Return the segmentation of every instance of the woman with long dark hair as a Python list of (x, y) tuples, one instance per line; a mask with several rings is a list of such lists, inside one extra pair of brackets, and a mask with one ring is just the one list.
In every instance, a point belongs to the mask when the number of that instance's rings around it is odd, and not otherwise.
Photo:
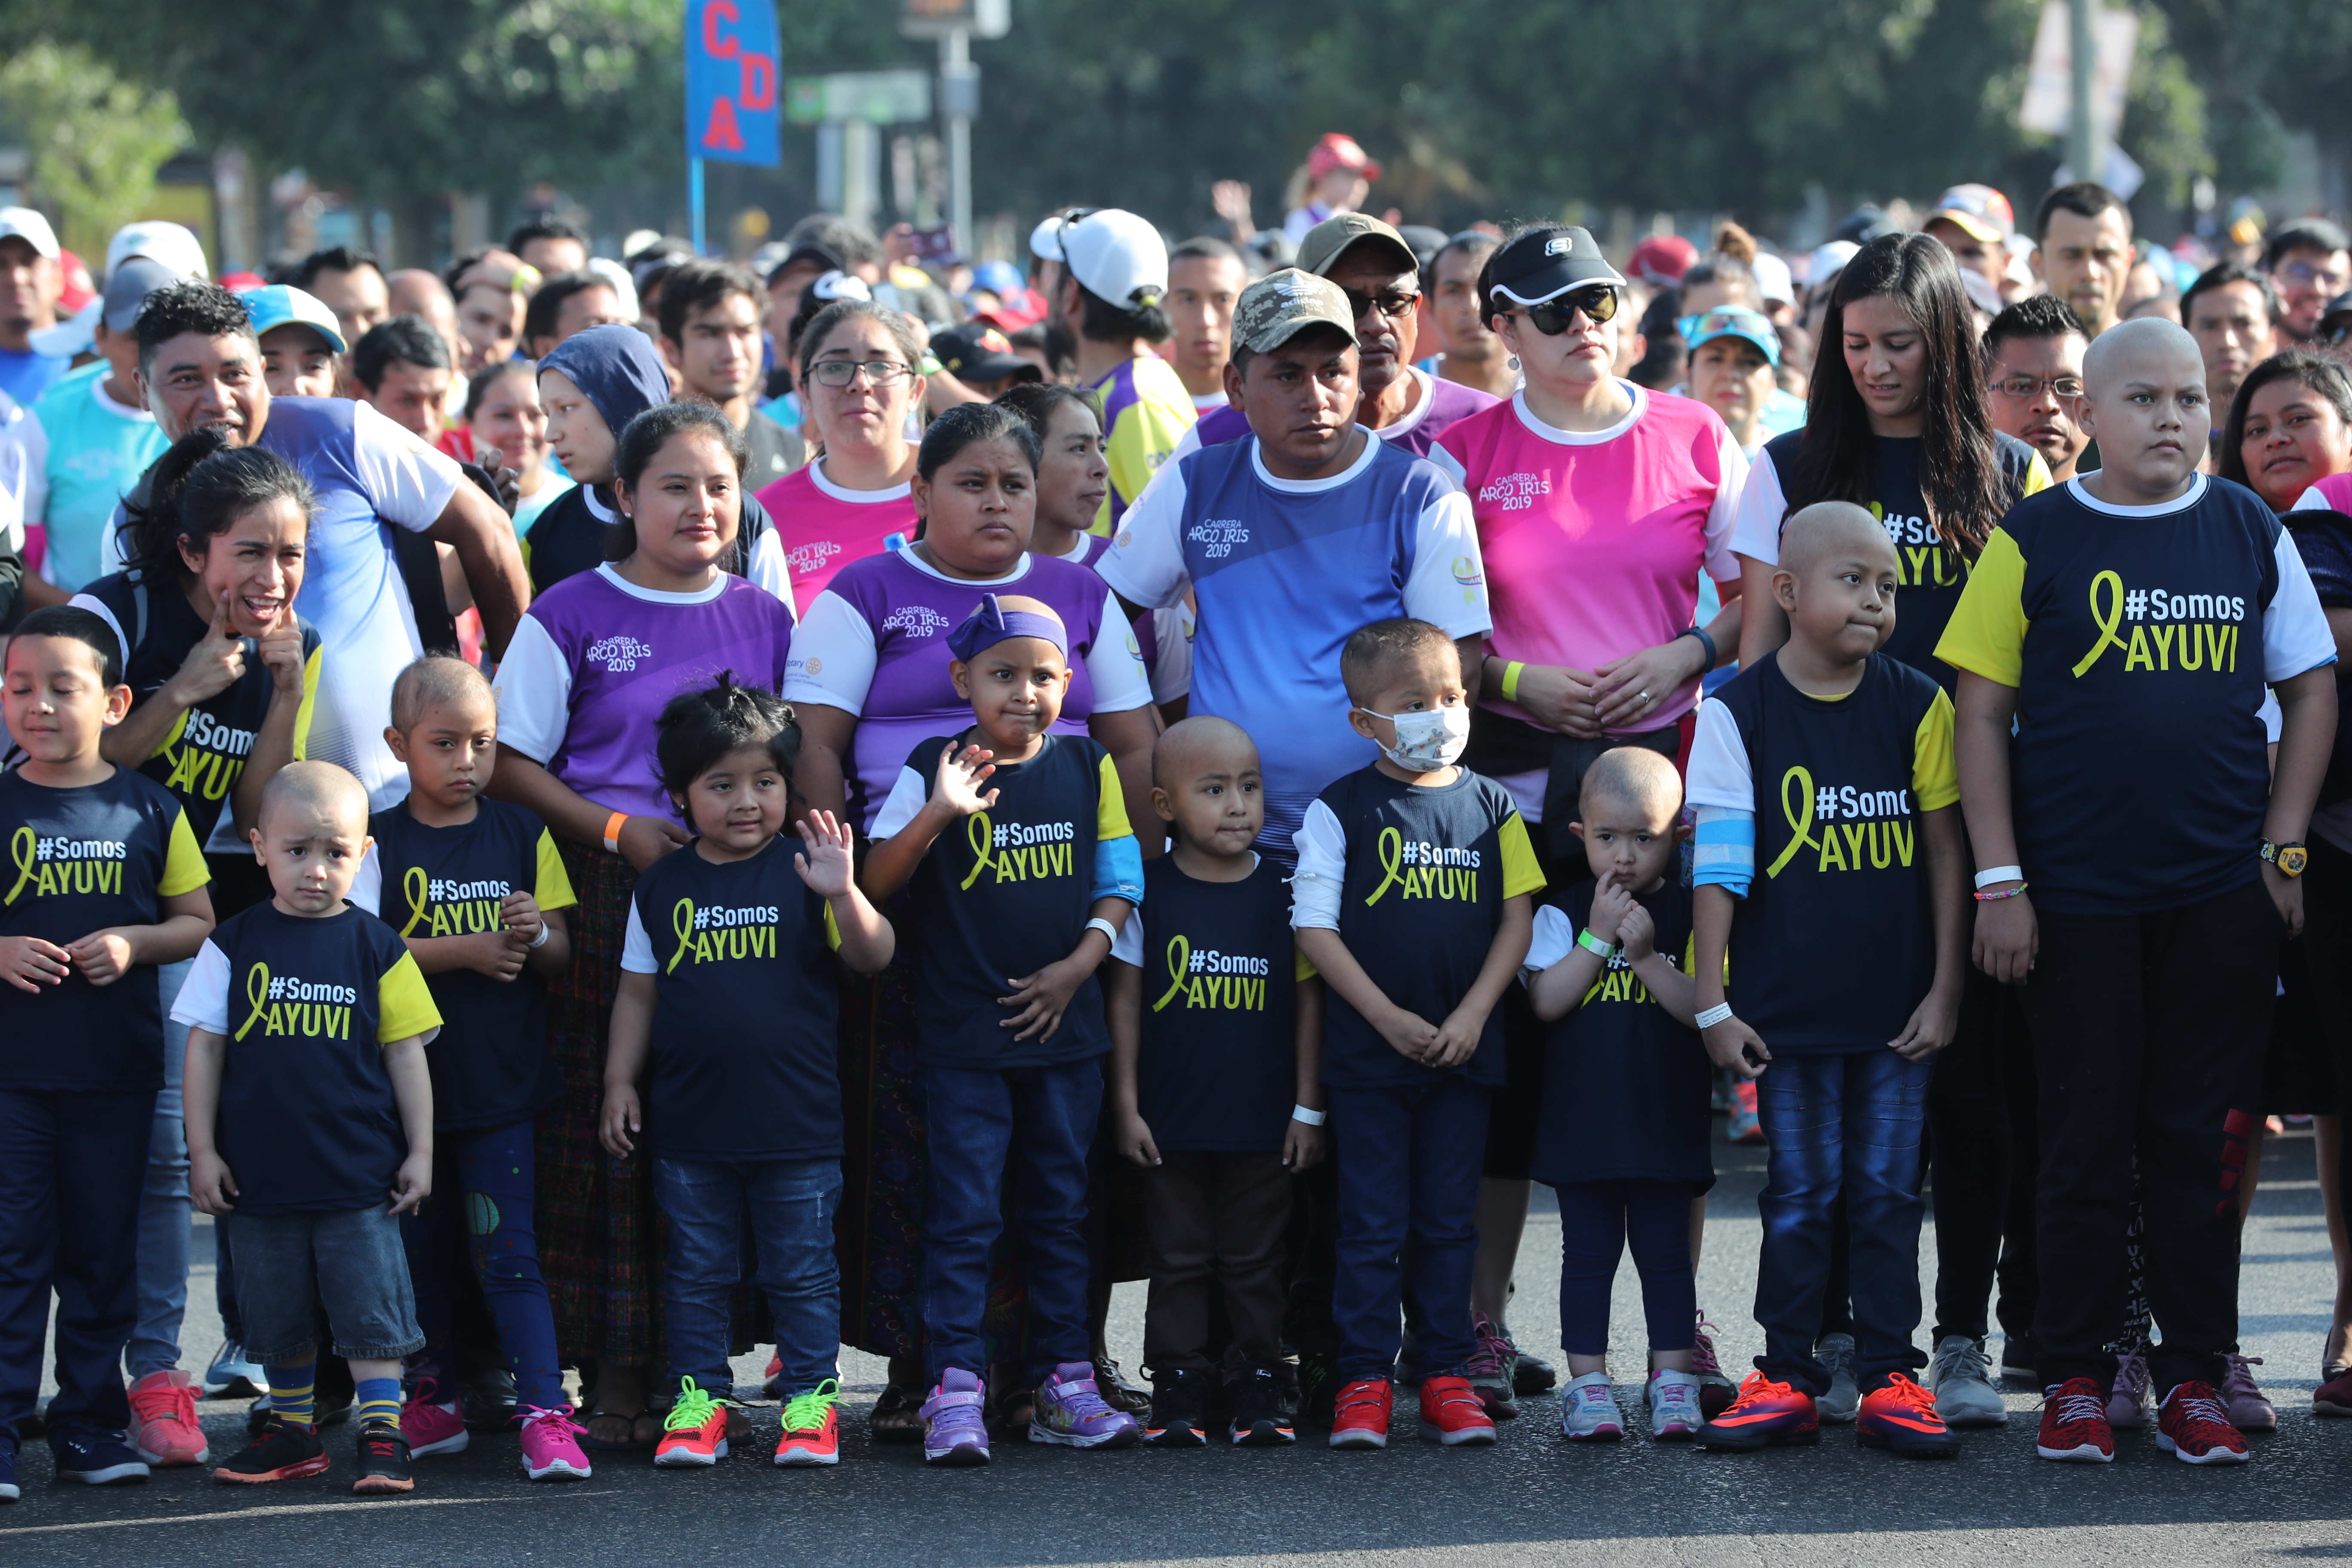
[(2339, 362), (2303, 350), (2288, 350), (2261, 362), (2247, 374), (2231, 403), (2214, 453), (2217, 475), (2251, 488), (2276, 511), (2323, 507), (2341, 512), (2352, 506), (2352, 376)]

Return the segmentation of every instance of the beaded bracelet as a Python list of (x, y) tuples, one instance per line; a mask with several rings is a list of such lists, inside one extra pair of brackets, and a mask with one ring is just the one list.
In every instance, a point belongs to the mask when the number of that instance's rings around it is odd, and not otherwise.
[(2020, 880), (2016, 886), (2006, 890), (1991, 891), (1979, 889), (1972, 896), (1979, 901), (1998, 901), (2016, 897), (2024, 892), (2029, 884)]

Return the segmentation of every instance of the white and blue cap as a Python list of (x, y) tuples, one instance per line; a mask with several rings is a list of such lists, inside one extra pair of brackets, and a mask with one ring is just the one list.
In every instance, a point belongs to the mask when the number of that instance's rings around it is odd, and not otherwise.
[(1748, 308), (1725, 305), (1696, 315), (1685, 316), (1677, 321), (1677, 331), (1692, 353), (1706, 343), (1727, 337), (1737, 337), (1757, 347), (1774, 368), (1778, 369), (1780, 354), (1778, 333), (1769, 318)]
[(289, 285), (268, 285), (238, 295), (248, 310), (257, 338), (278, 327), (291, 323), (304, 324), (318, 331), (331, 352), (340, 355), (349, 351), (336, 317), (324, 303), (303, 289)]
[(1488, 287), (1493, 300), (1523, 308), (1544, 304), (1573, 291), (1600, 285), (1623, 289), (1627, 281), (1609, 262), (1587, 228), (1572, 226), (1549, 226), (1528, 230), (1515, 237), (1497, 250), (1488, 263)]

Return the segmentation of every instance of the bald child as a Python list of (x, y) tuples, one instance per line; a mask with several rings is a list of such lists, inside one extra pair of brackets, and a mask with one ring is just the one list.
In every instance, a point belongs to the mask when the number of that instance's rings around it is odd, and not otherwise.
[[(1143, 1167), (1152, 1268), (1144, 1358), (1154, 1373), (1155, 1401), (1145, 1440), (1160, 1447), (1198, 1446), (1206, 1440), (1208, 1408), (1231, 1405), (1230, 1440), (1248, 1447), (1289, 1444), (1295, 1433), (1278, 1401), (1276, 1367), (1286, 1303), (1284, 1238), (1292, 1202), (1291, 1177), (1322, 1155), (1321, 984), (1297, 952), (1283, 869), (1252, 849), (1265, 821), (1264, 784), (1258, 750), (1243, 729), (1222, 718), (1193, 717), (1169, 728), (1154, 746), (1151, 804), (1174, 840), (1171, 853), (1145, 865), (1143, 905), (1123, 928), (1105, 973), (1114, 1135), (1120, 1153)], [(1232, 1331), (1221, 1359), (1210, 1359), (1213, 1300), (1221, 1296)]]
[(337, 1352), (348, 1358), (356, 1386), (356, 1492), (397, 1494), (413, 1489), (407, 1444), (401, 1433), (401, 1358), (422, 1348), (398, 1221), (430, 1194), (434, 1145), (432, 1094), (425, 1049), (442, 1022), (417, 963), (391, 927), (346, 900), (369, 846), (367, 795), (356, 777), (329, 763), (299, 762), (279, 770), (266, 786), (251, 838), (275, 896), (221, 923), (198, 953), (172, 1016), (190, 1026), (184, 1090), (192, 1200), (218, 1221), (232, 1253), (246, 1342), (268, 1370), (271, 1414), (247, 1449), (215, 1470), (216, 1480), (257, 1484), (320, 1473), (331, 1463), (313, 1423), (315, 1308), (323, 1303)]

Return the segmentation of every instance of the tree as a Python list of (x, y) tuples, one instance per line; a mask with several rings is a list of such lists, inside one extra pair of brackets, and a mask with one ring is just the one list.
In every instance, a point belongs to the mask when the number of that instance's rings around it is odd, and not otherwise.
[(36, 42), (0, 62), (0, 126), (30, 153), (30, 184), (37, 202), (56, 213), (61, 227), (85, 246), (101, 245), (118, 227), (138, 216), (153, 200), (159, 167), (188, 142), (190, 134), (171, 92), (153, 94), (119, 77), (108, 65), (81, 47)]

